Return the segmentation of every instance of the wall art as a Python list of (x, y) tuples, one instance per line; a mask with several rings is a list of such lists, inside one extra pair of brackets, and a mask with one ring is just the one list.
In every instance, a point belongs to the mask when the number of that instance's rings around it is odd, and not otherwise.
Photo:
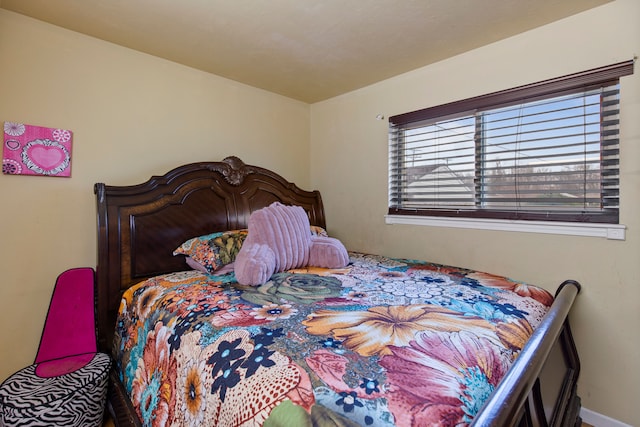
[(68, 130), (30, 125), (13, 122), (4, 122), (4, 129), (3, 158), (2, 170), (4, 174), (53, 176), (60, 177), (71, 177), (71, 164), (72, 132)]

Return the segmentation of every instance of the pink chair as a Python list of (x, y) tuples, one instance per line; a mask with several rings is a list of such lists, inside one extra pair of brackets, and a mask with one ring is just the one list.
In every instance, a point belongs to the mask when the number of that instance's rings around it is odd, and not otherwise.
[(95, 291), (94, 270), (90, 268), (76, 268), (65, 271), (57, 278), (36, 357), (35, 363), (15, 373), (0, 385), (0, 426), (102, 426), (107, 389), (107, 383), (111, 360), (107, 354), (97, 352), (95, 317)]

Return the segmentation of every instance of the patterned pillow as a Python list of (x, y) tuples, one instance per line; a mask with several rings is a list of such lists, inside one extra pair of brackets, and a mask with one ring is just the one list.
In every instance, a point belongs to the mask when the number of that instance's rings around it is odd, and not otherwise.
[(310, 225), (311, 236), (312, 235), (313, 236), (328, 237), (328, 234), (326, 230), (320, 226)]
[[(193, 238), (188, 240), (178, 247), (173, 253), (173, 255), (184, 254), (211, 274), (228, 264), (233, 263), (248, 233), (247, 229), (218, 232)], [(189, 265), (193, 267), (193, 263)]]
[[(186, 262), (188, 266), (195, 270), (210, 274), (225, 274), (233, 270), (233, 264), (238, 253), (248, 233), (248, 229), (240, 229), (213, 233), (189, 239), (174, 251), (172, 255), (177, 255), (182, 254), (186, 256)], [(310, 225), (310, 230), (311, 236), (328, 237), (327, 231), (320, 226)]]

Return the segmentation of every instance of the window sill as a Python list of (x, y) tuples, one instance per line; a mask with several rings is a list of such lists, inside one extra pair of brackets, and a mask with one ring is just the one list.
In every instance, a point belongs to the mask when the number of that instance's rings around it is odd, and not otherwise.
[(386, 224), (401, 224), (440, 227), (463, 228), (504, 231), (524, 232), (593, 237), (598, 237), (613, 240), (625, 240), (626, 225), (610, 224), (555, 222), (532, 221), (499, 220), (487, 219), (451, 218), (421, 216), (385, 215)]

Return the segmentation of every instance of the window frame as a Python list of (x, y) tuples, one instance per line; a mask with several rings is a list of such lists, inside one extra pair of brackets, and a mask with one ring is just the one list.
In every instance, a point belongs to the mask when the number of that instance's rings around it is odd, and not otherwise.
[[(477, 209), (463, 210), (435, 208), (416, 209), (393, 207), (391, 201), (392, 185), (391, 181), (392, 165), (390, 156), (389, 171), (389, 189), (390, 196), (386, 221), (390, 224), (413, 224), (468, 228), (539, 232), (606, 237), (610, 239), (624, 239), (624, 225), (619, 224), (618, 209), (614, 216), (604, 214), (588, 218), (579, 214), (558, 215), (550, 219), (546, 212), (534, 213), (529, 212), (523, 217), (516, 212), (490, 209)], [(630, 60), (614, 64), (518, 87), (389, 117), (390, 139), (390, 150), (393, 143), (391, 133), (395, 128), (455, 116), (474, 111), (496, 108), (586, 91), (595, 88), (619, 83), (620, 77), (633, 73), (634, 60)]]

